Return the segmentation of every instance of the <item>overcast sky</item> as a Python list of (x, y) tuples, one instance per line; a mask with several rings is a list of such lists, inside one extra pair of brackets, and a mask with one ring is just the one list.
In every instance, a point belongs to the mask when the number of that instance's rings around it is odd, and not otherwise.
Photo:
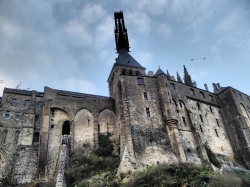
[(114, 11), (123, 11), (128, 32), (131, 54), (142, 66), (146, 67), (146, 72), (151, 71), (156, 72), (159, 65), (164, 72), (168, 69), (170, 74), (176, 76), (176, 71), (183, 79), (183, 65), (185, 65), (193, 80), (197, 82), (198, 87), (204, 89), (204, 83), (208, 84), (210, 91), (212, 91), (212, 83), (219, 83), (223, 86), (231, 86), (249, 95), (250, 91), (249, 83), (250, 73), (250, 0), (237, 1), (233, 0), (139, 0), (135, 1), (129, 0), (47, 0), (40, 1), (28, 0), (0, 0), (0, 79), (5, 82), (0, 84), (0, 96), (4, 87), (13, 88), (20, 82), (23, 89), (28, 88), (32, 90), (43, 91), (45, 86), (57, 89), (109, 96), (107, 80), (109, 74), (117, 56), (115, 48), (114, 29)]

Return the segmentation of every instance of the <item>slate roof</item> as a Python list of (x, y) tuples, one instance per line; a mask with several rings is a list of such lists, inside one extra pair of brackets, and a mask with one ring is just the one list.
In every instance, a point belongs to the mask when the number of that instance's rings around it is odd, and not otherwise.
[(141, 68), (142, 68), (146, 69), (140, 65), (128, 52), (127, 49), (120, 49), (119, 52), (118, 59), (117, 57), (115, 65), (116, 64), (130, 66)]
[(154, 77), (157, 77), (159, 75), (167, 75), (159, 68), (155, 74)]
[(70, 96), (80, 98), (86, 97), (99, 98), (107, 99), (111, 99), (111, 97), (102, 96), (89, 94), (83, 93), (74, 92), (61, 90), (55, 90), (57, 91), (57, 95), (66, 96)]

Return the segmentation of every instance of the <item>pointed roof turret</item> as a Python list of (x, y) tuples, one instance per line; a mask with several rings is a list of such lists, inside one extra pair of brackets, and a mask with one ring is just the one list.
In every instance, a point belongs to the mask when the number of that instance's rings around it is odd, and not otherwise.
[(167, 69), (167, 78), (170, 79), (171, 79), (171, 77)]
[(188, 73), (186, 67), (185, 69), (185, 64), (184, 66), (184, 81), (186, 85), (193, 86), (192, 80), (190, 75)]
[(160, 68), (159, 66), (159, 68), (155, 74), (154, 77), (157, 77), (159, 75), (166, 75)]
[(177, 71), (177, 81), (181, 83), (183, 83), (182, 80), (179, 75)]

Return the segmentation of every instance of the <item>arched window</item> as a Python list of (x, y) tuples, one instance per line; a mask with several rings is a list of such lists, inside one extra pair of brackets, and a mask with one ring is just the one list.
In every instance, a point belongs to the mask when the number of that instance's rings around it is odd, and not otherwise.
[(69, 121), (65, 121), (63, 124), (62, 129), (62, 135), (70, 135), (70, 125)]
[(14, 140), (14, 144), (18, 144), (18, 142), (20, 131), (19, 130), (15, 132)]
[(34, 135), (34, 142), (39, 142), (39, 136), (40, 136), (39, 132), (35, 132)]
[(5, 129), (3, 132), (2, 140), (2, 144), (5, 144), (8, 131), (8, 130)]

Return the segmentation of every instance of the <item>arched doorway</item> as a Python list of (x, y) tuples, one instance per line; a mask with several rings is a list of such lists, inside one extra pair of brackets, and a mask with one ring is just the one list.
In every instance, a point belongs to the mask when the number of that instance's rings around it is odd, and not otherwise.
[(70, 135), (70, 125), (69, 121), (64, 121), (62, 128), (62, 135)]

